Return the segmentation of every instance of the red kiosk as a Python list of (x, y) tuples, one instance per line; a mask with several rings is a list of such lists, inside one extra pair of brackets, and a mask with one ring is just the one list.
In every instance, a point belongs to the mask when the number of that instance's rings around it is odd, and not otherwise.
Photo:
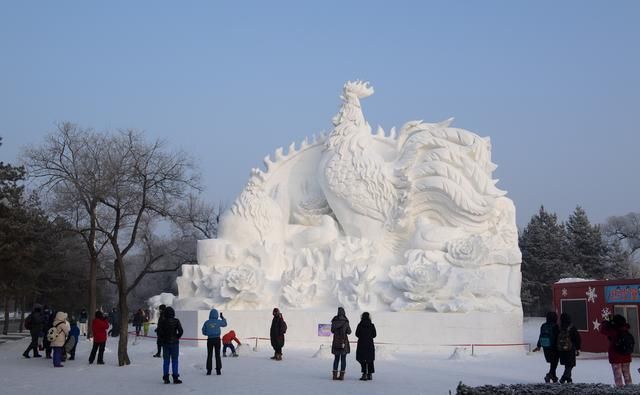
[(579, 330), (582, 341), (582, 350), (588, 352), (606, 352), (608, 348), (608, 339), (599, 333), (600, 322), (609, 315), (618, 314), (623, 315), (631, 327), (630, 332), (636, 340), (634, 354), (640, 353), (639, 318), (638, 308), (640, 304), (640, 279), (588, 281), (576, 279), (568, 279), (553, 284), (553, 304), (558, 315), (565, 312), (571, 315), (573, 325)]

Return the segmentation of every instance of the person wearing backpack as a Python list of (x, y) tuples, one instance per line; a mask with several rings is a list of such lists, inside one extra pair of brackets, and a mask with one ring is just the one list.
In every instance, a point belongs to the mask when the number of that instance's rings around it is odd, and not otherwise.
[(557, 339), (557, 345), (560, 363), (565, 367), (563, 374), (559, 381), (561, 383), (572, 383), (572, 370), (576, 365), (576, 356), (578, 355), (581, 348), (581, 338), (576, 328), (572, 325), (570, 315), (566, 313), (562, 313), (560, 317), (560, 326)]
[(546, 322), (541, 325), (539, 337), (536, 348), (532, 351), (538, 352), (542, 347), (546, 362), (550, 364), (549, 372), (545, 375), (544, 380), (547, 383), (551, 382), (556, 383), (558, 380), (556, 373), (557, 366), (559, 361), (559, 356), (557, 344), (559, 329), (557, 322), (557, 312), (549, 311), (546, 316)]
[(614, 377), (615, 385), (619, 387), (632, 384), (630, 369), (630, 364), (632, 359), (631, 355), (635, 345), (635, 341), (633, 337), (629, 332), (630, 327), (626, 321), (624, 316), (616, 314), (610, 321), (606, 320), (601, 323), (600, 329), (600, 333), (607, 336), (609, 341), (608, 354), (608, 358), (611, 365)]
[(38, 339), (42, 332), (43, 332), (44, 324), (40, 306), (35, 306), (32, 312), (25, 320), (25, 329), (30, 331), (31, 338), (31, 342), (26, 350), (24, 351), (23, 356), (26, 358), (30, 358), (29, 353), (33, 349), (33, 358), (40, 358), (41, 356), (38, 351)]
[(67, 314), (61, 311), (58, 311), (55, 316), (52, 326), (47, 333), (47, 337), (50, 342), (53, 349), (53, 367), (63, 367), (62, 362), (63, 349), (70, 331), (70, 326), (67, 320)]

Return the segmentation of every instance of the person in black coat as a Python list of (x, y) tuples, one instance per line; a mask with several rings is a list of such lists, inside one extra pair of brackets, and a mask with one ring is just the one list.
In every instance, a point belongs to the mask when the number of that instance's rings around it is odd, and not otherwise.
[(536, 348), (532, 351), (538, 352), (542, 347), (546, 362), (550, 365), (549, 372), (545, 375), (544, 380), (547, 384), (552, 381), (556, 383), (558, 379), (556, 371), (559, 360), (557, 341), (559, 330), (557, 322), (558, 317), (556, 312), (551, 311), (546, 314), (546, 322), (541, 325), (540, 332)]
[[(155, 331), (157, 335), (159, 326), (164, 317), (164, 311), (166, 307), (166, 305), (162, 304), (158, 307), (159, 311), (158, 319)], [(158, 358), (162, 357), (162, 345), (161, 340), (159, 336), (157, 336), (157, 353), (152, 356)]]
[(286, 322), (284, 320), (281, 313), (278, 308), (273, 308), (273, 317), (270, 329), (270, 338), (271, 344), (274, 349), (274, 356), (270, 359), (279, 361), (282, 360), (282, 348), (284, 347), (285, 339), (285, 335), (287, 328)]
[(30, 358), (29, 353), (33, 349), (33, 357), (38, 358), (42, 356), (38, 352), (38, 339), (43, 331), (44, 327), (44, 322), (40, 306), (35, 306), (31, 314), (27, 317), (26, 321), (29, 327), (27, 328), (30, 332), (31, 338), (31, 342), (26, 350), (24, 351), (23, 356), (26, 358)]
[(560, 317), (560, 329), (558, 335), (557, 342), (560, 365), (561, 364), (566, 367), (560, 380), (560, 383), (572, 383), (572, 378), (571, 376), (572, 370), (576, 365), (576, 356), (578, 355), (581, 348), (581, 338), (576, 328), (571, 323), (571, 317), (566, 313), (562, 313)]
[(374, 339), (377, 335), (375, 327), (370, 318), (370, 314), (368, 312), (364, 312), (361, 317), (361, 320), (357, 327), (355, 335), (358, 338), (356, 354), (356, 359), (361, 365), (362, 376), (359, 380), (372, 380), (372, 375), (375, 371), (374, 368), (375, 352)]
[[(344, 378), (346, 367), (346, 356), (350, 351), (350, 346), (348, 336), (351, 332), (349, 321), (346, 316), (345, 310), (339, 306), (337, 315), (332, 318), (331, 325), (331, 331), (334, 335), (333, 338), (331, 351), (334, 355), (333, 370), (333, 380), (344, 380)], [(338, 365), (340, 361), (340, 372), (338, 377)]]
[(164, 311), (164, 318), (158, 323), (157, 333), (163, 347), (163, 379), (165, 384), (169, 384), (169, 365), (171, 361), (173, 382), (177, 384), (183, 383), (179, 378), (178, 363), (179, 353), (179, 340), (183, 334), (183, 329), (179, 320), (175, 316), (175, 310), (171, 307), (166, 307)]

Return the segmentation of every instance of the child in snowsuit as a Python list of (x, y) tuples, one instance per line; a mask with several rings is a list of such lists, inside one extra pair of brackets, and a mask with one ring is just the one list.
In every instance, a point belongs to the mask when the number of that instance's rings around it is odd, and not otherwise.
[(220, 341), (221, 327), (227, 327), (227, 321), (220, 312), (220, 315), (216, 309), (212, 309), (209, 315), (209, 319), (203, 325), (201, 330), (203, 335), (208, 337), (207, 342), (207, 358), (206, 363), (207, 375), (211, 375), (213, 352), (215, 348), (216, 370), (216, 374), (221, 376), (221, 369), (222, 365), (220, 355), (221, 339)]
[(71, 319), (69, 336), (64, 346), (63, 355), (63, 361), (68, 360), (75, 360), (75, 353), (79, 338), (80, 334), (80, 329), (75, 320)]
[(541, 325), (539, 337), (536, 348), (532, 351), (538, 352), (542, 347), (546, 362), (550, 364), (549, 372), (545, 375), (544, 380), (547, 383), (552, 382), (556, 383), (558, 380), (556, 373), (557, 366), (559, 361), (559, 357), (557, 345), (557, 340), (559, 329), (557, 322), (557, 314), (552, 311), (547, 313), (545, 323)]
[(630, 327), (627, 323), (623, 315), (614, 315), (611, 321), (603, 321), (600, 327), (600, 333), (607, 336), (609, 341), (608, 354), (608, 358), (611, 365), (614, 377), (615, 385), (619, 387), (632, 384), (630, 369), (630, 365), (632, 358), (633, 346), (634, 342), (629, 341), (627, 345), (622, 344), (621, 339), (630, 336), (629, 331)]
[(226, 351), (228, 347), (231, 351), (233, 357), (238, 357), (238, 355), (232, 342), (235, 341), (239, 347), (241, 343), (236, 336), (236, 332), (232, 330), (225, 334), (222, 339), (223, 347), (223, 357), (226, 357)]

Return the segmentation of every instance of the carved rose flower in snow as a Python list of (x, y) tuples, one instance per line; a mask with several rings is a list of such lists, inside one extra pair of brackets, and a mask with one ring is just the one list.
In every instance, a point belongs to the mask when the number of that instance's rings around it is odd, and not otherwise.
[(405, 265), (399, 265), (391, 267), (389, 277), (393, 285), (398, 289), (404, 291), (403, 294), (406, 299), (415, 302), (425, 301), (429, 299), (434, 290), (439, 289), (447, 282), (449, 271), (448, 265), (440, 264), (429, 261), (424, 250), (409, 250), (405, 255), (407, 262)]
[(220, 292), (221, 296), (227, 299), (231, 299), (230, 304), (246, 303), (251, 304), (256, 304), (259, 299), (259, 294), (263, 285), (263, 277), (261, 272), (256, 268), (245, 264), (232, 269), (226, 273), (222, 285)]
[(481, 236), (474, 235), (468, 238), (455, 240), (447, 242), (447, 253), (444, 255), (446, 260), (453, 265), (461, 267), (473, 267), (485, 264), (489, 251)]

